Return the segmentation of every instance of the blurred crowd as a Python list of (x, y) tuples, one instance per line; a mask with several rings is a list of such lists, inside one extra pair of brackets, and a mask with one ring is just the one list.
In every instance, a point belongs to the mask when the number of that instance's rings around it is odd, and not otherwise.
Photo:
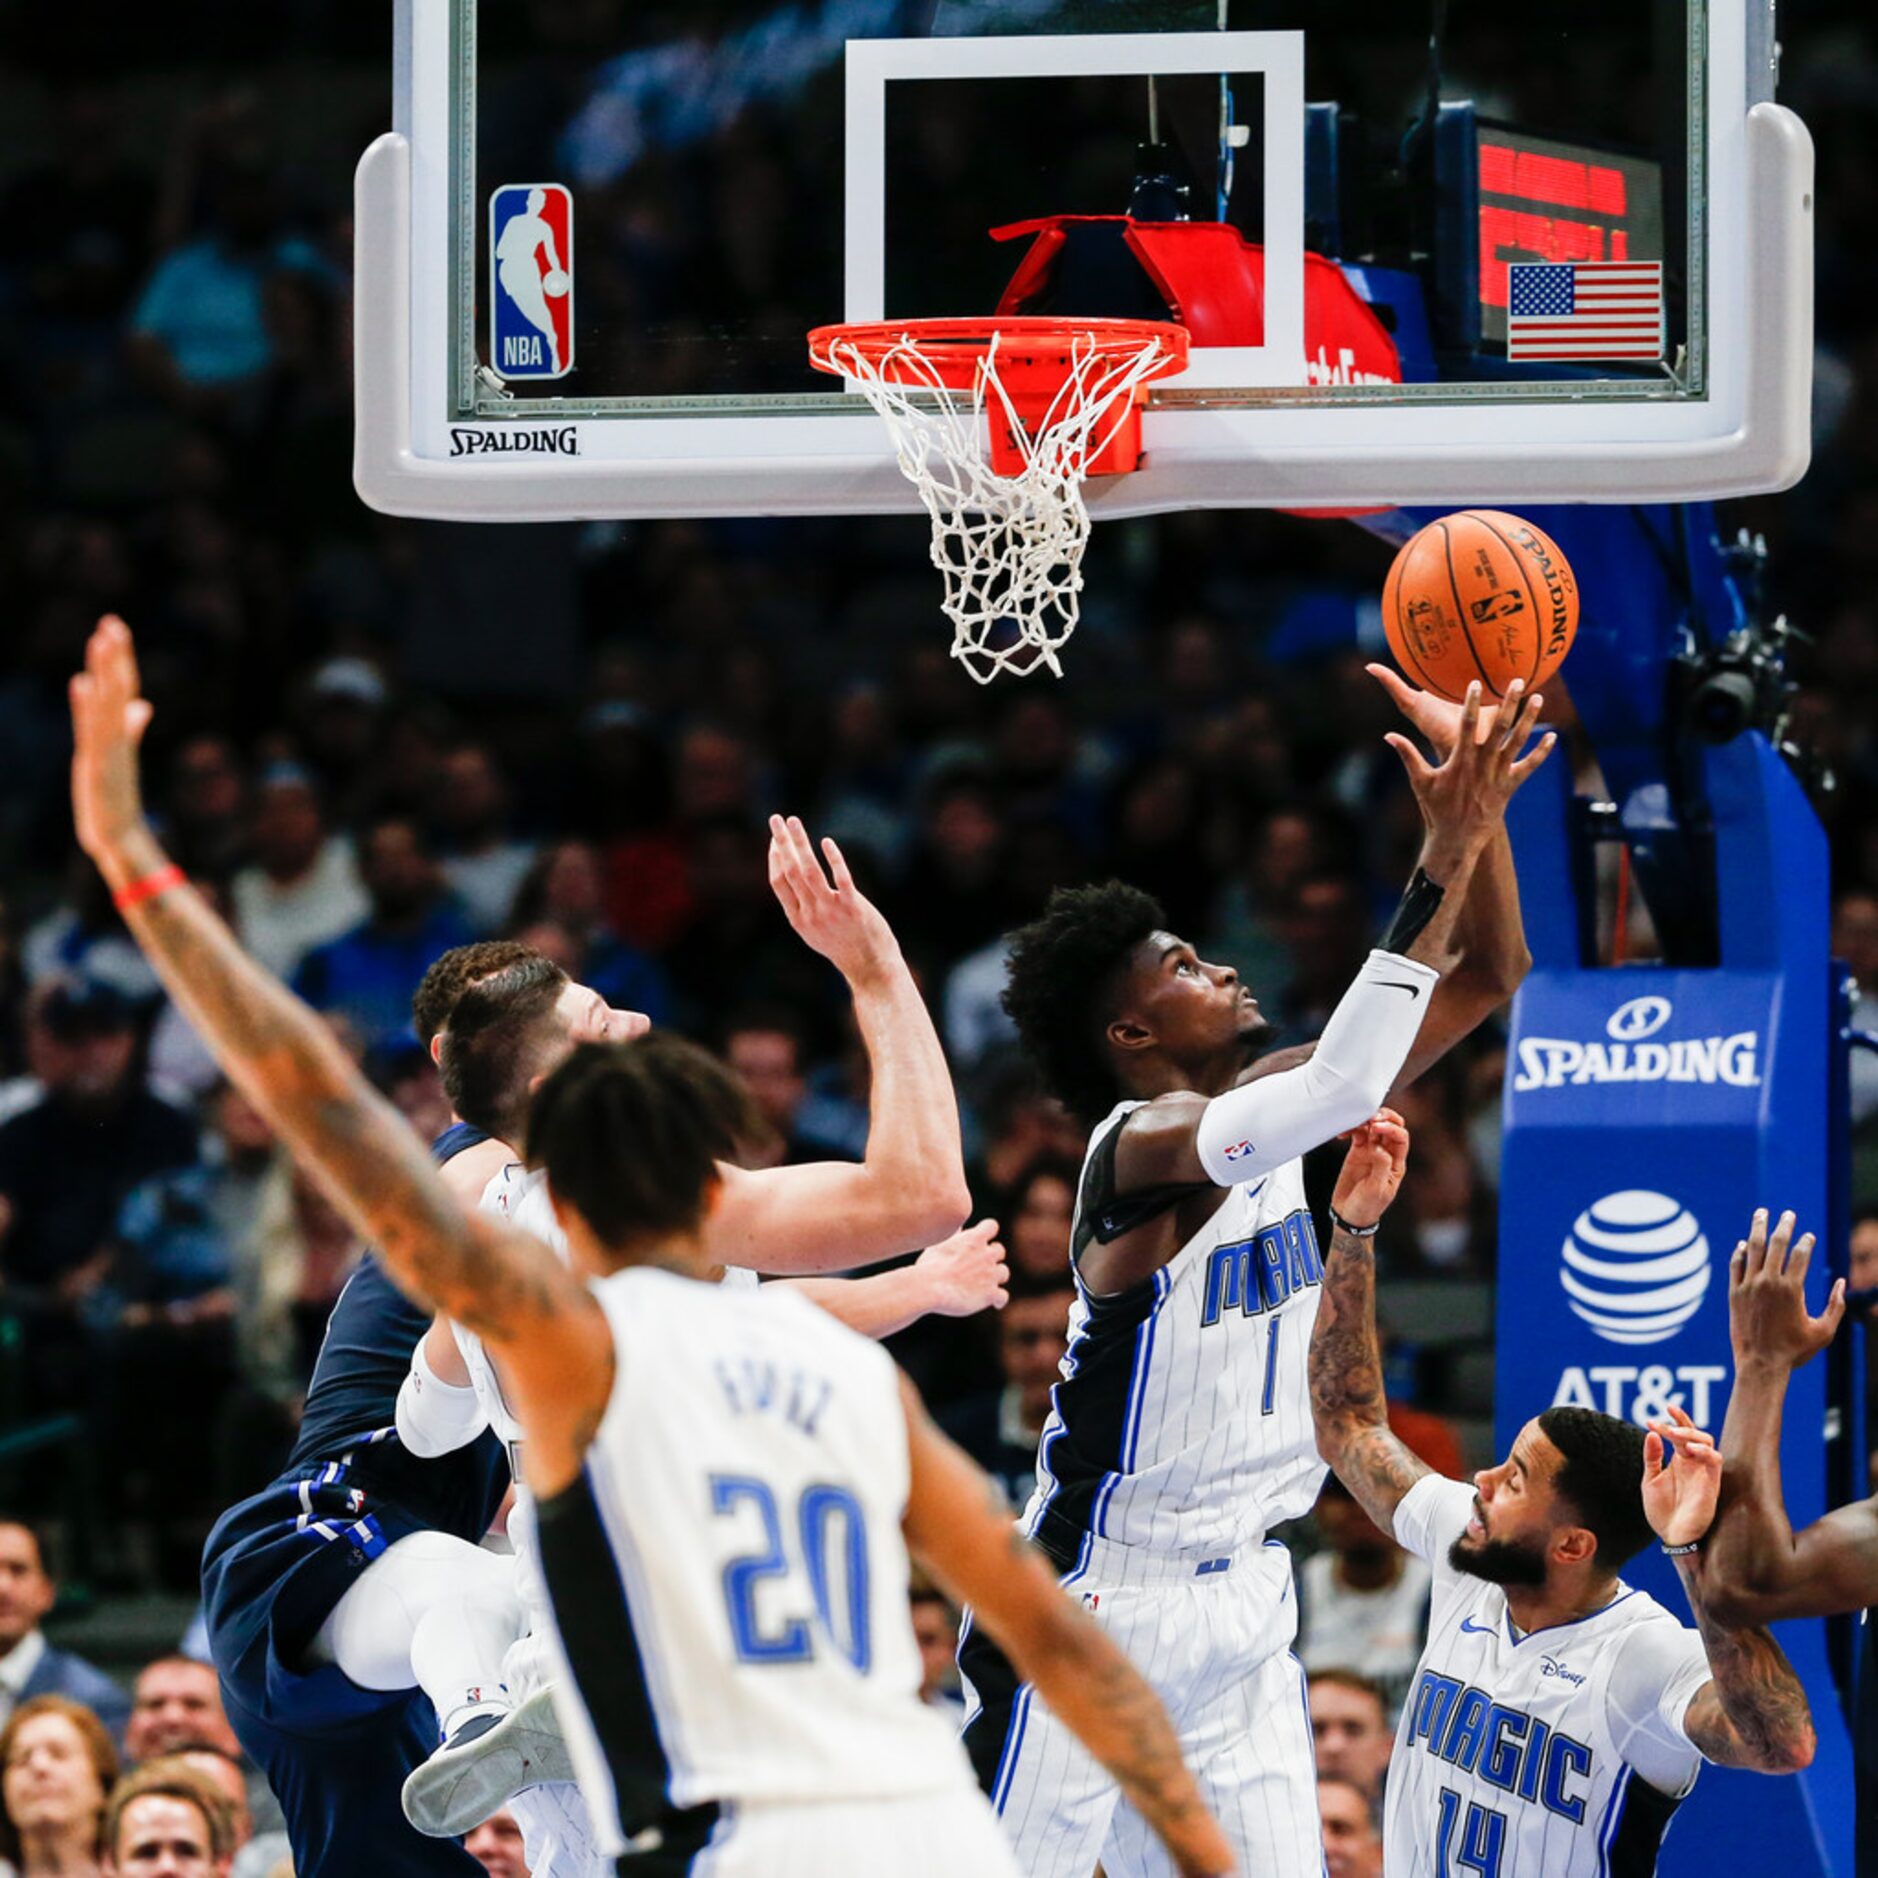
[[(40, 20), (0, 25), (18, 103), (0, 134), (0, 342), (19, 364), (0, 418), (0, 553), (9, 622), (0, 663), (0, 1428), (40, 1427), (43, 1443), (0, 1451), (0, 1513), (53, 1520), (104, 1585), (192, 1587), (207, 1521), (284, 1456), (327, 1312), (361, 1250), (169, 1005), (70, 839), (63, 688), (90, 623), (109, 609), (135, 624), (157, 713), (145, 773), (166, 841), (256, 954), (322, 1009), (419, 1134), (436, 1135), (449, 1111), (410, 1025), (409, 995), (435, 955), (474, 936), (519, 935), (607, 996), (718, 1047), (752, 1085), (784, 1157), (858, 1156), (866, 1135), (866, 1068), (833, 976), (793, 940), (766, 886), (764, 815), (785, 808), (841, 842), (919, 969), (959, 1081), (978, 1215), (998, 1218), (1024, 1293), (996, 1320), (915, 1326), (897, 1347), (947, 1424), (1021, 1500), (1063, 1341), (1079, 1132), (1027, 1079), (999, 1004), (1004, 937), (1062, 883), (1119, 875), (1159, 895), (1172, 927), (1242, 970), (1287, 1040), (1313, 1036), (1393, 903), (1419, 834), (1366, 662), (1388, 550), (1348, 525), (1250, 513), (1166, 516), (1098, 529), (1069, 676), (982, 692), (948, 661), (922, 521), (660, 522), (481, 531), (372, 516), (350, 490), (350, 163), (384, 119), (384, 22), (301, 0), (267, 24), (227, 7), (223, 63), (164, 74), (165, 44), (134, 34), (82, 68)], [(1878, 93), (1878, 60), (1855, 7), (1789, 6), (1782, 88), (1819, 144), (1818, 454), (1802, 489), (1724, 512), (1771, 540), (1773, 599), (1805, 627), (1795, 731), (1834, 771), (1835, 943), (1878, 1030), (1878, 177), (1860, 155)], [(163, 1806), (199, 1817), (208, 1870), (272, 1871), (211, 1677), (184, 1655), (149, 1665), (132, 1702), (74, 1672), (42, 1690), (52, 1581), (33, 1530), (0, 1523), (0, 1853), (24, 1873), (53, 1868), (32, 1847), (106, 1845)], [(1476, 1345), (1393, 1344), (1391, 1387), (1439, 1466), (1460, 1472), (1486, 1415), (1502, 1040), (1490, 1027), (1411, 1094), (1415, 1160), (1380, 1244), (1385, 1278), (1451, 1285)], [(1418, 1651), (1427, 1573), (1331, 1495), (1299, 1549), (1330, 1870), (1379, 1870), (1375, 1814), (1398, 1683)], [(784, 252), (756, 238), (737, 252), (750, 295), (787, 302)], [(947, 1700), (950, 1612), (916, 1593), (934, 1700)], [(1854, 1069), (1856, 1120), (1878, 1131), (1878, 1056)], [(523, 1871), (495, 1822), (478, 1851), (494, 1874)], [(787, 221), (787, 153), (767, 148), (760, 172)], [(1878, 1217), (1862, 1224), (1865, 1285), (1878, 1299)], [(1859, 1197), (1878, 1203), (1878, 1150), (1865, 1152)]]

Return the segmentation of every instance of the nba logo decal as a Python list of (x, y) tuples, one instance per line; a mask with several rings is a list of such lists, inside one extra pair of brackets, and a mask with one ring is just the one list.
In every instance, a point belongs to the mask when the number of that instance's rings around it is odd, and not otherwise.
[(573, 208), (569, 189), (560, 183), (501, 185), (490, 198), (490, 365), (500, 378), (514, 380), (552, 380), (566, 375), (573, 366)]

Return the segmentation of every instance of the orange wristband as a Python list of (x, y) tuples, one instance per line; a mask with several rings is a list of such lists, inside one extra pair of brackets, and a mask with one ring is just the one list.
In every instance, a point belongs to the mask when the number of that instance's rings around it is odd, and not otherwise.
[(123, 911), (156, 897), (176, 886), (185, 884), (186, 876), (181, 866), (171, 863), (115, 891), (111, 897), (116, 910)]

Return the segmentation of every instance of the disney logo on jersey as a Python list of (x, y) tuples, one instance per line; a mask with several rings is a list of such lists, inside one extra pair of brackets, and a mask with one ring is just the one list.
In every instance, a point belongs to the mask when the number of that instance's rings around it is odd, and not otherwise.
[(1248, 1238), (1215, 1246), (1208, 1258), (1202, 1320), (1203, 1328), (1217, 1324), (1225, 1313), (1235, 1309), (1250, 1317), (1277, 1308), (1308, 1286), (1322, 1285), (1323, 1265), (1310, 1213), (1300, 1209)]
[(1541, 1658), (1541, 1673), (1543, 1677), (1560, 1679), (1576, 1687), (1584, 1684), (1586, 1677), (1582, 1674), (1570, 1671), (1564, 1664), (1554, 1657), (1548, 1655)]
[(1674, 1335), (1700, 1308), (1710, 1281), (1710, 1247), (1696, 1217), (1671, 1196), (1645, 1189), (1626, 1189), (1604, 1196), (1579, 1214), (1561, 1248), (1560, 1280), (1572, 1312), (1606, 1342), (1635, 1346), (1660, 1342)]
[(490, 293), (489, 366), (501, 379), (522, 381), (556, 380), (574, 369), (573, 205), (570, 190), (560, 183), (506, 184), (492, 191), (489, 207)]
[(1624, 1001), (1605, 1023), (1606, 1041), (1533, 1036), (1519, 1038), (1513, 1088), (1518, 1092), (1591, 1084), (1660, 1082), (1759, 1087), (1759, 1032), (1752, 1030), (1652, 1041), (1673, 1018), (1674, 1008), (1669, 998), (1650, 993)]

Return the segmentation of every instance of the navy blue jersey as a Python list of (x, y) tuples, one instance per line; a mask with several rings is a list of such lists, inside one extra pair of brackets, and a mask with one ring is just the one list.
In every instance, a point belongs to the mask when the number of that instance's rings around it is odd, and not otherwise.
[[(352, 1481), (369, 1493), (395, 1502), (424, 1525), (475, 1542), (487, 1531), (510, 1480), (506, 1456), (500, 1444), (487, 1432), (462, 1449), (429, 1461), (413, 1457), (383, 1433), (395, 1426), (397, 1399), (417, 1343), (432, 1321), (397, 1289), (374, 1253), (359, 1262), (333, 1309), (309, 1387), (299, 1433), (286, 1472), (293, 1477), (352, 1452)], [(489, 1138), (484, 1132), (459, 1122), (438, 1138), (431, 1150), (440, 1164)]]

